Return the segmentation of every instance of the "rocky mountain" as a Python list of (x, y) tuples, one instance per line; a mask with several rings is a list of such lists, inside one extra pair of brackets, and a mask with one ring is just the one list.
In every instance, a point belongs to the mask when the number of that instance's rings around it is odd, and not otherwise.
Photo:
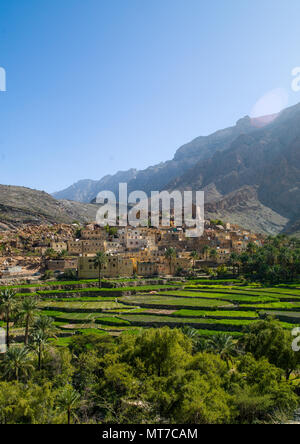
[(97, 209), (97, 205), (85, 204), (68, 201), (58, 201), (48, 194), (44, 192), (21, 187), (13, 186), (0, 185), (0, 230), (12, 229), (20, 226), (24, 224), (36, 224), (69, 223), (77, 221), (82, 223), (95, 220), (95, 217)]
[(84, 203), (88, 203), (92, 202), (100, 191), (105, 190), (111, 191), (117, 194), (119, 185), (119, 183), (127, 183), (131, 181), (136, 176), (137, 170), (133, 169), (123, 172), (119, 172), (114, 175), (108, 175), (104, 177), (99, 181), (86, 179), (87, 180), (82, 180), (72, 185), (66, 189), (59, 192), (53, 193), (53, 197), (57, 199), (61, 199), (75, 201)]
[(300, 238), (300, 214), (299, 216), (295, 218), (285, 226), (284, 233), (290, 235)]
[(245, 186), (236, 191), (230, 193), (217, 201), (211, 201), (210, 203), (206, 203), (205, 210), (206, 217), (212, 219), (218, 219), (220, 218), (243, 227), (248, 228), (255, 232), (275, 235), (283, 231), (290, 220), (260, 202), (257, 193), (257, 187)]
[(207, 217), (220, 217), (257, 231), (274, 234), (285, 230), (290, 233), (299, 230), (300, 210), (300, 104), (285, 110), (279, 114), (252, 119), (248, 117), (239, 120), (235, 126), (218, 131), (210, 136), (200, 137), (178, 149), (173, 159), (142, 171), (130, 170), (126, 172), (120, 172), (113, 176), (107, 176), (99, 181), (81, 181), (66, 190), (54, 194), (55, 197), (89, 202), (102, 190), (110, 190), (116, 192), (119, 182), (127, 181), (129, 191), (142, 190), (148, 193), (152, 190), (204, 190), (206, 194), (206, 209)]
[[(300, 203), (300, 107), (299, 105), (283, 111), (277, 118), (267, 125), (249, 133), (238, 136), (226, 150), (217, 152), (210, 158), (199, 162), (186, 173), (169, 184), (168, 189), (201, 189), (206, 191), (206, 203), (217, 202), (220, 216), (229, 214), (232, 220), (241, 215), (241, 208), (237, 212), (236, 202), (243, 205), (249, 202), (249, 192), (251, 196), (251, 201), (257, 205), (257, 210), (251, 215), (248, 208), (242, 211), (243, 215), (248, 218), (247, 226), (255, 227), (263, 214), (264, 221), (259, 222), (260, 231), (277, 232), (276, 225), (283, 230), (287, 224), (292, 222), (299, 215)], [(272, 212), (272, 217), (260, 211), (261, 205)], [(248, 191), (246, 197), (244, 191), (246, 186)]]
[(249, 119), (245, 118), (238, 121), (236, 126), (221, 130), (211, 135), (207, 136), (199, 137), (178, 149), (173, 159), (148, 168), (140, 171), (133, 169), (103, 177), (100, 181), (86, 180), (82, 180), (62, 191), (57, 192), (52, 195), (57, 199), (67, 199), (82, 202), (91, 202), (97, 195), (101, 191), (105, 190), (112, 191), (117, 195), (119, 183), (124, 182), (128, 183), (128, 191), (142, 190), (148, 193), (154, 190), (162, 190), (173, 180), (183, 174), (195, 165), (199, 161), (209, 158), (216, 152), (226, 150), (235, 139), (240, 135), (252, 131), (255, 127)]

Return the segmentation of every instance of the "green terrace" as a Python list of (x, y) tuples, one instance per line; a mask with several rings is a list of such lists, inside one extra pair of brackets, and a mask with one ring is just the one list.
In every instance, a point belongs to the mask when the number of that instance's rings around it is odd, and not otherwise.
[[(90, 285), (92, 289), (94, 287), (98, 287), (99, 279), (88, 279), (88, 280), (58, 281), (36, 282), (38, 283), (23, 284), (4, 286), (0, 286), (0, 290), (7, 289), (23, 289), (42, 288), (69, 287), (79, 287), (83, 285)], [(102, 279), (102, 283), (105, 287), (107, 285), (111, 288), (119, 288), (118, 285), (126, 283), (131, 284), (127, 286), (131, 288), (135, 285), (140, 286), (141, 281), (142, 283), (149, 281), (147, 287), (152, 286), (158, 286), (154, 283), (162, 279), (145, 278), (141, 279), (130, 279)], [(180, 281), (170, 281), (167, 285), (171, 287), (175, 285), (179, 287), (185, 283)]]
[(300, 302), (271, 302), (271, 303), (252, 305), (245, 305), (241, 304), (240, 303), (239, 308), (244, 310), (247, 309), (254, 310), (252, 309), (259, 310), (265, 309), (268, 310), (278, 310), (276, 309), (283, 310), (300, 311)]
[[(238, 320), (232, 319), (210, 319), (181, 317), (163, 316), (147, 316), (140, 314), (132, 315), (128, 314), (120, 316), (120, 319), (130, 321), (131, 325), (146, 326), (152, 327), (150, 326), (168, 325), (174, 327), (184, 325), (188, 325), (197, 329), (199, 328), (218, 331), (237, 331), (241, 332), (245, 330), (245, 327), (250, 326), (253, 320), (243, 319)], [(287, 322), (282, 322), (282, 327), (291, 329), (295, 327), (295, 325)]]
[(218, 280), (206, 278), (204, 279), (194, 279), (188, 280), (186, 284), (189, 285), (196, 285), (194, 286), (201, 285), (237, 285), (242, 283), (240, 279), (216, 279)]
[(300, 290), (297, 294), (297, 290), (288, 290), (269, 288), (271, 289), (263, 288), (264, 289), (258, 288), (234, 287), (228, 287), (221, 286), (217, 287), (185, 287), (186, 291), (194, 292), (209, 293), (232, 294), (242, 295), (261, 296), (279, 297), (284, 296), (292, 296), (296, 298), (300, 298)]
[(178, 296), (171, 296), (159, 294), (159, 295), (148, 295), (138, 295), (126, 296), (121, 299), (122, 303), (130, 305), (150, 306), (167, 307), (200, 307), (204, 308), (209, 307), (215, 308), (216, 307), (234, 307), (230, 302), (213, 299), (209, 299), (191, 298), (186, 297), (182, 298)]
[(39, 308), (45, 310), (54, 310), (72, 311), (76, 312), (80, 311), (87, 312), (95, 312), (104, 310), (119, 309), (124, 309), (128, 310), (132, 307), (129, 307), (113, 300), (107, 301), (106, 299), (102, 301), (90, 302), (77, 301), (75, 302), (58, 302), (60, 301), (40, 302), (39, 304)]
[[(264, 287), (257, 285), (244, 286), (239, 280), (210, 280), (202, 279), (180, 283), (173, 281), (160, 285), (154, 284), (142, 285), (142, 281), (123, 279), (109, 283), (122, 282), (127, 286), (98, 288), (98, 280), (76, 281), (39, 284), (39, 290), (29, 293), (39, 299), (38, 306), (41, 314), (52, 317), (59, 332), (64, 335), (83, 334), (90, 332), (118, 335), (125, 331), (129, 331), (135, 334), (143, 328), (166, 326), (177, 327), (190, 326), (196, 328), (199, 334), (207, 336), (221, 332), (227, 332), (238, 337), (254, 322), (264, 317), (271, 316), (277, 317), (283, 326), (291, 329), (300, 324), (300, 289), (296, 287)], [(23, 329), (18, 324), (12, 327), (16, 336), (23, 335)], [(70, 338), (63, 337), (56, 340), (59, 345), (67, 344)], [(27, 294), (19, 292), (18, 296), (24, 298)], [(126, 282), (134, 283), (134, 286), (126, 285)], [(86, 285), (86, 288), (79, 288), (78, 285)], [(0, 326), (5, 326), (4, 322), (0, 320)], [(20, 289), (28, 286), (14, 286)]]
[(239, 293), (235, 294), (230, 291), (226, 292), (219, 292), (181, 291), (168, 291), (160, 293), (161, 296), (167, 296), (192, 298), (207, 299), (215, 299), (224, 301), (228, 301), (234, 303), (256, 303), (273, 302), (280, 299), (276, 299), (276, 296), (255, 295), (243, 294)]
[(258, 312), (254, 311), (243, 311), (237, 310), (233, 311), (227, 310), (226, 311), (222, 310), (204, 311), (206, 310), (194, 310), (182, 309), (174, 312), (173, 316), (189, 318), (191, 317), (218, 318), (226, 319), (227, 318), (237, 318), (235, 319), (245, 318), (252, 319), (259, 318)]
[(103, 296), (112, 294), (133, 293), (142, 292), (157, 291), (169, 289), (176, 288), (171, 285), (151, 285), (147, 286), (128, 287), (108, 288), (101, 288), (97, 287), (85, 288), (73, 290), (47, 290), (37, 291), (36, 294), (43, 296), (55, 295), (64, 296), (72, 295), (77, 294), (80, 296), (81, 294), (90, 293), (97, 295), (103, 295)]
[(294, 323), (300, 325), (300, 312), (286, 311), (263, 311), (259, 313), (262, 316), (274, 316), (278, 319), (285, 322)]

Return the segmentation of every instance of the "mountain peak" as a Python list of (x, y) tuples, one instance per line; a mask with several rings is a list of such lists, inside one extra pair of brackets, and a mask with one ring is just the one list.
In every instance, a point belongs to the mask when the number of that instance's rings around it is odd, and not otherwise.
[(242, 127), (249, 129), (247, 128), (251, 127), (251, 119), (248, 115), (242, 118), (237, 121), (236, 126), (238, 128), (244, 128)]

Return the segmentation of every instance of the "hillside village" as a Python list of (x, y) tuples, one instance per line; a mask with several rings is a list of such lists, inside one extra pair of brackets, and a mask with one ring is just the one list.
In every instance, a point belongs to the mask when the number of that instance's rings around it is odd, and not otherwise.
[[(43, 276), (49, 278), (57, 276), (62, 273), (68, 273), (81, 279), (90, 279), (97, 278), (98, 272), (92, 261), (98, 252), (105, 252), (108, 258), (103, 271), (103, 277), (110, 278), (139, 276), (144, 277), (178, 275), (187, 275), (194, 270), (206, 271), (210, 268), (214, 269), (223, 264), (229, 264), (232, 253), (241, 253), (246, 250), (249, 243), (253, 243), (261, 247), (265, 238), (259, 234), (255, 234), (243, 229), (236, 225), (226, 224), (221, 221), (206, 221), (204, 235), (199, 238), (190, 238), (186, 237), (184, 228), (169, 227), (160, 229), (139, 227), (135, 228), (131, 227), (122, 228), (114, 227), (101, 228), (95, 222), (81, 226), (77, 223), (71, 224), (44, 225), (38, 226), (29, 225), (12, 231), (0, 231), (0, 277), (1, 281), (27, 279), (37, 280)], [(165, 253), (172, 248), (172, 254)]]

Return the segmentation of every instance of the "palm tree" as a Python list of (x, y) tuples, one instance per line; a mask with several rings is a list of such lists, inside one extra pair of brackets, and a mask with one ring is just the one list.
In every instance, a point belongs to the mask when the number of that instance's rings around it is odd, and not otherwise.
[(218, 256), (218, 253), (216, 249), (212, 249), (209, 254), (210, 258), (214, 260), (216, 260)]
[(10, 379), (18, 381), (22, 377), (28, 377), (31, 370), (33, 370), (32, 360), (29, 351), (26, 347), (18, 348), (20, 347), (11, 347), (7, 352), (4, 358), (2, 363), (3, 373), (4, 376)]
[(32, 341), (31, 348), (37, 353), (38, 359), (38, 370), (41, 370), (42, 366), (43, 355), (44, 351), (47, 346), (49, 341), (49, 337), (46, 333), (41, 330), (35, 330), (32, 335), (31, 339)]
[(61, 410), (67, 413), (67, 422), (69, 426), (71, 423), (71, 418), (75, 416), (75, 410), (79, 407), (80, 403), (80, 395), (76, 390), (75, 391), (71, 385), (66, 385), (62, 390), (58, 397), (58, 404)]
[(173, 259), (176, 258), (177, 254), (175, 249), (171, 247), (169, 247), (165, 252), (165, 257), (169, 262), (170, 273), (172, 274), (172, 267)]
[(240, 270), (239, 255), (237, 253), (233, 252), (230, 257), (230, 264), (232, 265), (234, 273), (235, 274), (239, 275), (240, 274)]
[(103, 251), (102, 253), (101, 251), (97, 253), (96, 256), (93, 261), (95, 269), (96, 268), (98, 268), (98, 274), (99, 284), (99, 288), (101, 288), (101, 274), (102, 270), (106, 264), (107, 262), (107, 256)]
[(202, 248), (202, 252), (205, 257), (206, 261), (207, 260), (209, 255), (210, 249), (211, 248), (207, 245), (206, 245)]
[(219, 334), (212, 337), (212, 338), (208, 340), (208, 350), (209, 350), (215, 353), (219, 354), (220, 358), (224, 360), (227, 364), (229, 368), (229, 363), (232, 357), (237, 354), (236, 344), (233, 340), (232, 336), (223, 334)]
[(12, 314), (16, 311), (17, 307), (17, 299), (16, 294), (13, 290), (9, 289), (6, 289), (0, 292), (0, 313), (4, 314), (5, 319), (6, 323), (6, 343), (8, 350), (10, 346), (10, 325)]
[(198, 331), (195, 329), (187, 325), (184, 325), (181, 329), (183, 334), (189, 338), (193, 340), (198, 338), (199, 336)]
[(191, 256), (193, 263), (193, 268), (195, 271), (195, 264), (196, 262), (199, 258), (198, 252), (197, 251), (193, 251), (191, 252)]
[(28, 345), (29, 331), (29, 329), (30, 325), (34, 322), (38, 309), (37, 311), (38, 302), (36, 298), (31, 296), (27, 296), (22, 302), (19, 315), (25, 322), (25, 335), (24, 342), (25, 346)]
[(256, 251), (257, 248), (255, 243), (253, 242), (249, 242), (249, 244), (247, 246), (247, 251), (250, 255), (254, 255)]
[(55, 332), (56, 334), (57, 329), (54, 324), (54, 320), (49, 317), (41, 315), (41, 316), (37, 318), (33, 325), (32, 329), (31, 342), (30, 347), (36, 352), (38, 356), (38, 368), (40, 371), (42, 367), (42, 363), (43, 353), (45, 348), (48, 344), (48, 342), (51, 337), (55, 337)]
[(279, 257), (278, 257), (280, 265), (283, 267), (285, 274), (285, 278), (287, 282), (288, 279), (288, 271), (293, 261), (293, 256), (291, 251), (285, 248), (281, 248), (280, 250)]
[(33, 333), (37, 331), (41, 331), (46, 335), (49, 337), (54, 336), (57, 331), (57, 328), (55, 327), (53, 318), (47, 316), (41, 315), (36, 320), (33, 325)]

